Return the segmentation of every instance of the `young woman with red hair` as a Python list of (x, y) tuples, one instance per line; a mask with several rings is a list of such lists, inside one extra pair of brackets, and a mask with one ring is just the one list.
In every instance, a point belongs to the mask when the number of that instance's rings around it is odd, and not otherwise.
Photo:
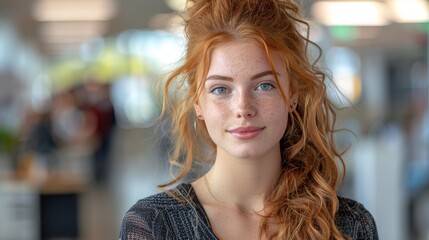
[[(120, 238), (125, 240), (138, 239), (353, 239), (378, 239), (376, 226), (372, 216), (362, 205), (352, 200), (340, 197), (336, 193), (340, 173), (337, 163), (344, 167), (341, 155), (335, 146), (333, 137), (335, 118), (334, 106), (328, 99), (324, 81), (327, 77), (308, 58), (308, 45), (316, 45), (301, 30), (309, 25), (301, 18), (299, 6), (291, 0), (197, 0), (188, 2), (190, 6), (185, 13), (185, 31), (187, 39), (187, 52), (181, 66), (171, 73), (164, 86), (163, 115), (168, 117), (172, 126), (172, 140), (175, 144), (170, 160), (175, 173), (173, 181), (161, 186), (173, 188), (139, 201), (127, 213), (123, 221)], [(194, 180), (183, 181), (198, 163), (208, 165), (210, 169)]]

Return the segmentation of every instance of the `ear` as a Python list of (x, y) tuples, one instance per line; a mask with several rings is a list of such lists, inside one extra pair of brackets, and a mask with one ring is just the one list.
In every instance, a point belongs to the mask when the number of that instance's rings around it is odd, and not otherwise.
[(298, 104), (298, 94), (296, 93), (294, 94), (293, 94), (289, 100), (289, 111), (291, 112), (295, 111)]
[(197, 118), (201, 120), (204, 120), (201, 109), (201, 107), (196, 103), (195, 105), (194, 103), (194, 108)]

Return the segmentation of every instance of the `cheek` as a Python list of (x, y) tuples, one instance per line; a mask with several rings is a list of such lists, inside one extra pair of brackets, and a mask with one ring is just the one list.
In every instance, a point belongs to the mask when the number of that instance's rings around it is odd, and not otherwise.
[(270, 118), (282, 125), (286, 126), (287, 125), (288, 117), (288, 111), (286, 105), (282, 102), (284, 101), (276, 101), (266, 105), (267, 106), (269, 106), (267, 110), (266, 108), (266, 116), (270, 116)]
[(212, 101), (208, 101), (202, 106), (202, 110), (206, 116), (210, 116), (214, 117), (225, 114), (228, 110), (228, 105), (221, 101), (217, 101), (216, 100)]
[(206, 129), (212, 139), (215, 138), (218, 133), (219, 130), (224, 128), (225, 120), (229, 118), (228, 114), (230, 111), (228, 107), (230, 105), (217, 101), (210, 101), (210, 102), (204, 105), (203, 113)]
[(288, 110), (286, 105), (282, 97), (280, 96), (272, 99), (268, 99), (260, 101), (260, 106), (266, 108), (270, 115), (283, 115), (288, 113)]

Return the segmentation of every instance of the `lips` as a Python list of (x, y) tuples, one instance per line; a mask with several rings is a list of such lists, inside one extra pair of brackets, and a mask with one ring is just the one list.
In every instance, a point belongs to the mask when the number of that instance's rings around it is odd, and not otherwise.
[(240, 127), (229, 130), (226, 131), (238, 139), (240, 139), (245, 140), (254, 138), (255, 137), (261, 133), (264, 129), (266, 127), (247, 126), (243, 126), (245, 127)]

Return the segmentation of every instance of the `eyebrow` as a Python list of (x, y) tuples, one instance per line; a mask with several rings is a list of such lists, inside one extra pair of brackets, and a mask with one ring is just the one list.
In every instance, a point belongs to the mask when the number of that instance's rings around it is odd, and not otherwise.
[[(220, 80), (229, 81), (233, 81), (233, 78), (231, 77), (219, 75), (211, 75), (207, 77), (206, 80)], [(255, 80), (259, 78), (263, 77), (267, 75), (274, 75), (273, 71), (269, 70), (253, 75), (250, 79), (253, 80)], [(274, 73), (278, 76), (282, 75), (277, 72)]]

